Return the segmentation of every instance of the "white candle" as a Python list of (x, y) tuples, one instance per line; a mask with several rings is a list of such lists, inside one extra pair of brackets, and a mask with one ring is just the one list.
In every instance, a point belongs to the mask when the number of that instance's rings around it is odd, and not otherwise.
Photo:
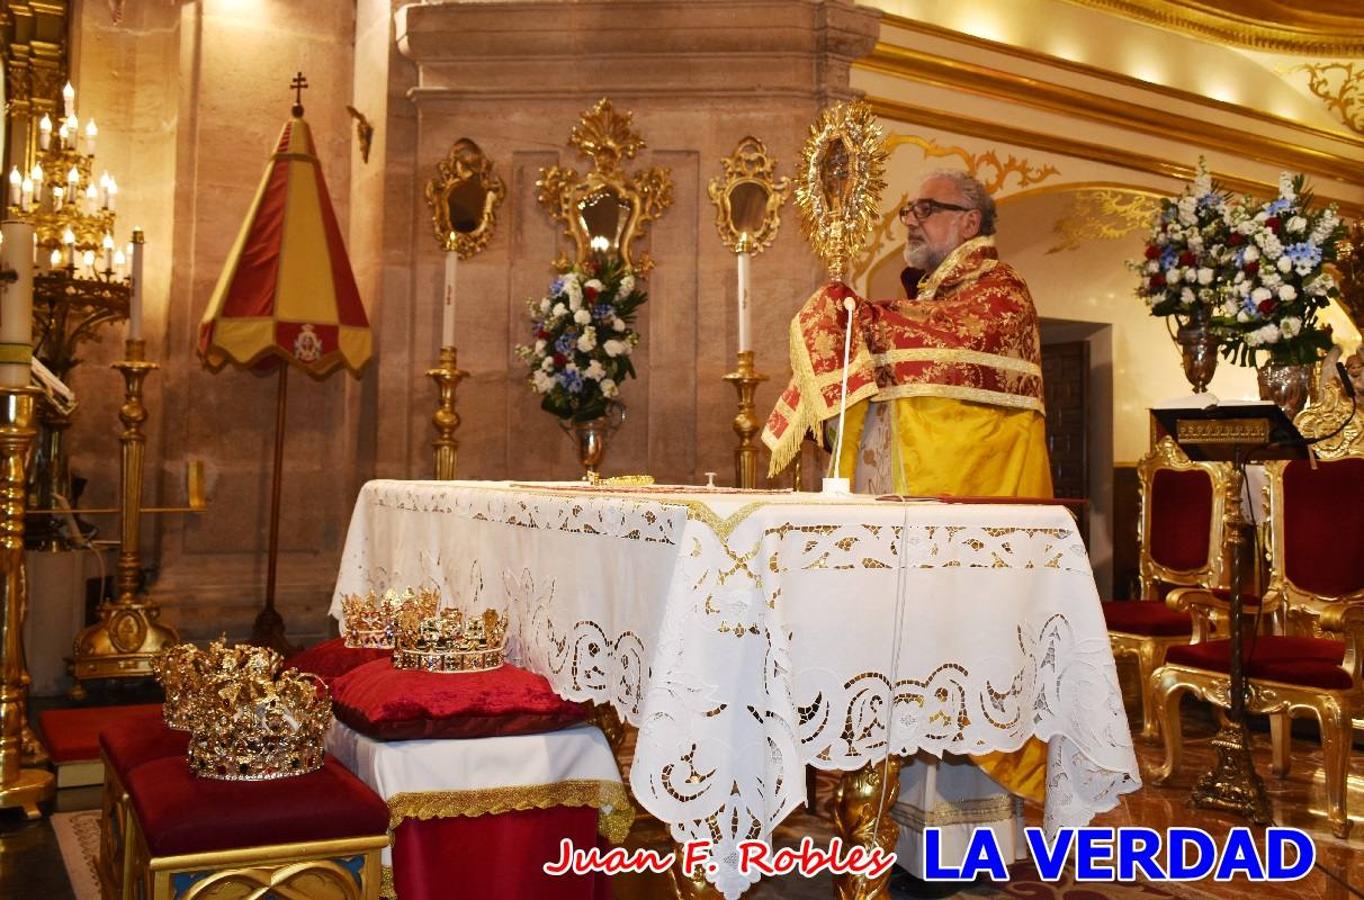
[(49, 150), (53, 127), (52, 121), (49, 115), (45, 113), (39, 123), (39, 144), (41, 150)]
[(12, 170), (9, 176), (9, 202), (11, 206), (19, 206), (21, 202), (22, 177), (16, 165)]
[(44, 177), (44, 173), (40, 164), (35, 163), (31, 171), (31, 177), (33, 184), (33, 198), (35, 202), (41, 202)]
[(74, 108), (75, 90), (69, 81), (65, 86), (62, 91), (64, 103), (64, 117), (70, 117), (73, 115)]
[(751, 339), (750, 306), (749, 298), (750, 280), (750, 255), (746, 249), (748, 244), (746, 234), (740, 246), (744, 248), (738, 255), (738, 347), (740, 352), (752, 350)]
[(107, 209), (112, 212), (116, 210), (116, 200), (118, 192), (118, 187), (115, 179), (111, 175), (108, 188), (106, 202)]
[(94, 155), (98, 130), (95, 121), (92, 119), (87, 122), (85, 133), (85, 152), (90, 155)]
[(128, 340), (140, 340), (142, 336), (144, 235), (140, 228), (134, 228), (131, 259), (131, 267), (132, 289), (129, 316)]
[(15, 271), (17, 280), (0, 288), (0, 361), (0, 387), (23, 387), (29, 383), (32, 333), (32, 309), (33, 261), (30, 249), (33, 241), (33, 227), (29, 224), (17, 221), (5, 221), (0, 227), (4, 239), (0, 247), (0, 268)]
[(454, 323), (457, 264), (458, 252), (453, 250), (447, 250), (445, 256), (445, 267), (442, 315), (442, 347), (454, 347)]
[(26, 177), (21, 181), (21, 199), (20, 206), (24, 211), (28, 211), (33, 199), (33, 183), (30, 178)]

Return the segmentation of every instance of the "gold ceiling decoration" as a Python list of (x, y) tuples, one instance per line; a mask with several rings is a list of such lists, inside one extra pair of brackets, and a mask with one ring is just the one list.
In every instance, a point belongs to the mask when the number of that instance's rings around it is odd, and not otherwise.
[(991, 195), (998, 193), (1012, 174), (1018, 177), (1018, 189), (1037, 184), (1060, 172), (1052, 165), (1034, 166), (1027, 161), (1018, 159), (1011, 154), (1001, 162), (996, 151), (992, 150), (979, 154), (973, 154), (959, 146), (943, 146), (928, 138), (904, 134), (892, 134), (886, 141), (887, 150), (892, 151), (902, 145), (918, 146), (923, 152), (926, 159), (955, 156), (961, 159), (968, 174), (980, 181)]
[(1288, 73), (1306, 72), (1308, 76), (1308, 89), (1316, 96), (1349, 128), (1356, 133), (1364, 134), (1364, 66), (1357, 69), (1355, 63), (1339, 62), (1305, 64), (1288, 68)]
[(493, 163), (472, 140), (461, 138), (453, 145), (445, 158), (437, 164), (437, 175), (426, 184), (424, 194), (433, 216), (433, 227), (437, 242), (444, 251), (456, 251), (460, 259), (469, 259), (486, 247), (496, 226), (496, 208), (505, 197), (506, 189), (502, 180), (493, 170)]
[(790, 185), (789, 178), (774, 178), (776, 161), (769, 156), (764, 143), (756, 137), (749, 136), (742, 139), (731, 156), (722, 159), (723, 173), (709, 181), (708, 194), (717, 211), (717, 226), (722, 242), (733, 252), (759, 253), (771, 245), (780, 226), (780, 209), (786, 199)]
[(1139, 22), (1222, 44), (1259, 50), (1317, 56), (1364, 56), (1364, 14), (1357, 0), (1316, 0), (1311, 4), (1289, 0), (1127, 0), (1069, 0), (1075, 4), (1121, 15)]
[(884, 145), (882, 131), (871, 108), (860, 100), (826, 107), (812, 127), (802, 150), (796, 189), (796, 202), (801, 213), (803, 230), (813, 249), (824, 263), (831, 278), (844, 280), (851, 260), (862, 252), (875, 222), (881, 193), (887, 185), (883, 179), (888, 151)]
[(1083, 242), (1094, 240), (1114, 240), (1145, 230), (1159, 208), (1160, 195), (1154, 192), (1117, 188), (1078, 190), (1071, 196), (1068, 210), (1056, 221), (1053, 230), (1061, 240), (1046, 252), (1049, 254), (1078, 249)]
[[(618, 113), (605, 97), (584, 113), (572, 130), (568, 144), (593, 161), (594, 170), (581, 175), (573, 168), (554, 166), (540, 170), (537, 199), (576, 244), (576, 262), (586, 263), (593, 254), (619, 258), (625, 266), (645, 274), (654, 264), (646, 253), (633, 260), (631, 245), (645, 234), (649, 223), (659, 218), (672, 202), (673, 183), (668, 168), (652, 167), (629, 174), (620, 167), (623, 160), (632, 159), (646, 143), (632, 125), (632, 113)], [(570, 261), (561, 258), (557, 266)]]

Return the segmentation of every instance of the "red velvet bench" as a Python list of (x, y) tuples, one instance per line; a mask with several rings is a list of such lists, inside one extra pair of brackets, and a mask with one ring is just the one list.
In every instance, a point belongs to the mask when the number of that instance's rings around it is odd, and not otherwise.
[(389, 808), (377, 795), (329, 756), (320, 770), (304, 775), (265, 781), (225, 781), (194, 776), (183, 756), (168, 756), (142, 763), (128, 773), (126, 785), (130, 809), (127, 840), (130, 865), (123, 896), (161, 900), (248, 896), (295, 896), (321, 900), (377, 900), (381, 890), (381, 852), (388, 844)]

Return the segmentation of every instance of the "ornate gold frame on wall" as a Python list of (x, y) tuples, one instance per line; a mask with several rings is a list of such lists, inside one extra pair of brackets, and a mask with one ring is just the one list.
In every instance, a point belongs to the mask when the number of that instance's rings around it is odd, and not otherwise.
[[(540, 170), (536, 198), (576, 245), (576, 260), (561, 256), (554, 265), (561, 270), (587, 262), (594, 253), (617, 257), (627, 268), (646, 274), (654, 263), (645, 252), (634, 258), (631, 245), (645, 235), (649, 223), (659, 218), (672, 202), (673, 181), (667, 167), (650, 167), (630, 174), (621, 168), (621, 160), (632, 159), (646, 143), (632, 125), (632, 113), (617, 113), (609, 99), (603, 98), (583, 114), (571, 132), (568, 144), (593, 161), (594, 169), (581, 175), (571, 167), (554, 166)], [(614, 198), (616, 206), (613, 225), (608, 204)]]
[(883, 134), (870, 107), (861, 101), (837, 104), (822, 111), (803, 147), (796, 188), (796, 202), (801, 213), (803, 230), (812, 247), (834, 280), (845, 280), (852, 259), (860, 254), (877, 219), (881, 193), (887, 185), (883, 179), (888, 153), (884, 146)]
[[(496, 209), (506, 195), (505, 183), (494, 171), (492, 162), (472, 140), (460, 138), (451, 148), (446, 157), (437, 164), (437, 176), (426, 183), (424, 196), (432, 211), (434, 232), (438, 243), (444, 251), (455, 251), (461, 259), (469, 259), (486, 247), (496, 226)], [(458, 213), (452, 213), (452, 206), (458, 206)]]
[[(721, 160), (724, 173), (710, 180), (707, 192), (717, 211), (716, 225), (722, 242), (734, 253), (746, 252), (757, 254), (771, 245), (781, 224), (780, 209), (786, 200), (790, 186), (789, 178), (775, 178), (776, 160), (769, 156), (765, 143), (753, 136), (745, 136), (731, 155)], [(747, 213), (758, 213), (755, 221)]]

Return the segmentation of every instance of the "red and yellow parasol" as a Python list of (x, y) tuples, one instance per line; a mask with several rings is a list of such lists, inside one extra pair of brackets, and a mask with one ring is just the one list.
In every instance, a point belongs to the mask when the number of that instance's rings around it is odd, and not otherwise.
[(288, 650), (283, 620), (274, 608), (278, 546), (279, 513), (288, 370), (292, 365), (320, 378), (341, 364), (357, 375), (372, 354), (372, 335), (301, 104), (301, 91), (308, 85), (300, 72), (291, 85), (297, 92), (291, 120), (286, 124), (200, 324), (198, 351), (207, 366), (219, 370), (227, 361), (254, 370), (279, 369), (267, 580), (265, 604), (253, 627), (253, 641)]

